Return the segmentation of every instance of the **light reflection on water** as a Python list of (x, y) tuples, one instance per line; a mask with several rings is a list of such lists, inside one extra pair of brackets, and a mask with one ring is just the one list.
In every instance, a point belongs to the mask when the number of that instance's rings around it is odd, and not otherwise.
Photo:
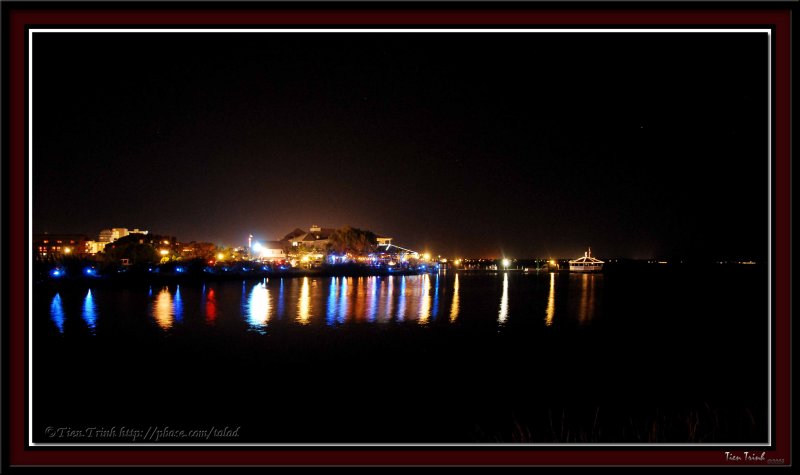
[(92, 334), (95, 333), (97, 317), (97, 312), (96, 307), (92, 293), (91, 288), (85, 296), (82, 311), (82, 317), (87, 326)]
[(351, 307), (352, 309), (352, 321), (363, 321), (365, 318), (365, 306), (366, 302), (365, 295), (366, 290), (364, 278), (363, 277), (359, 277), (354, 280), (354, 285), (352, 293), (354, 301)]
[(254, 285), (250, 293), (249, 297), (244, 304), (246, 317), (251, 329), (262, 334), (266, 332), (267, 324), (270, 318), (271, 306), (271, 302), (270, 291), (265, 280)]
[(504, 324), (508, 318), (508, 272), (505, 272), (503, 276), (503, 287), (502, 296), (500, 302), (500, 306), (498, 320), (498, 324)]
[(555, 272), (550, 272), (550, 281), (548, 299), (546, 311), (545, 324), (547, 326), (552, 326), (555, 314)]
[(181, 285), (177, 285), (173, 303), (174, 307), (174, 311), (175, 321), (179, 323), (183, 320), (183, 301), (181, 297), (180, 286)]
[(214, 324), (217, 318), (217, 306), (215, 290), (211, 287), (205, 295), (205, 304), (204, 306), (206, 323), (210, 325)]
[(428, 274), (424, 274), (422, 280), (422, 287), (421, 298), (419, 307), (418, 320), (419, 324), (427, 324), (430, 315), (431, 309), (431, 302), (429, 293), (430, 291), (430, 279)]
[(591, 274), (581, 274), (581, 293), (578, 317), (580, 324), (588, 324), (594, 316), (595, 306), (595, 290), (596, 280), (600, 278), (599, 275)]
[(51, 302), (50, 309), (50, 313), (51, 319), (54, 323), (60, 333), (64, 333), (64, 325), (65, 319), (63, 307), (61, 297), (59, 293), (56, 293)]
[(394, 286), (395, 276), (389, 276), (387, 280), (386, 290), (386, 305), (385, 310), (382, 321), (389, 321), (392, 317), (394, 298), (393, 294), (394, 292)]
[[(455, 272), (414, 275), (349, 277), (303, 277), (241, 282), (241, 297), (237, 293), (239, 283), (214, 282), (195, 286), (187, 284), (144, 289), (140, 295), (148, 300), (151, 319), (162, 331), (172, 330), (178, 325), (203, 325), (225, 329), (245, 328), (262, 334), (276, 325), (329, 325), (411, 323), (426, 326), (459, 322), (460, 324), (487, 323), (493, 318), (494, 325), (536, 324), (546, 327), (573, 322), (583, 325), (590, 324), (597, 315), (597, 302), (602, 294), (602, 275), (586, 274), (569, 274), (560, 280), (556, 272), (526, 275), (508, 271), (493, 275)], [(49, 317), (58, 332), (71, 331), (67, 321), (81, 319), (91, 333), (95, 333), (100, 309), (97, 298), (105, 289), (92, 289), (81, 295), (57, 293), (49, 299)], [(113, 309), (119, 300), (104, 297), (102, 302), (110, 308), (102, 310), (103, 315), (113, 315), (122, 311)], [(564, 285), (563, 303), (557, 302), (556, 292), (561, 292)], [(441, 322), (435, 320), (441, 312), (449, 316)], [(544, 320), (536, 318), (543, 310)], [(512, 299), (515, 311), (511, 312)]]
[(396, 317), (398, 322), (401, 322), (405, 320), (406, 312), (407, 301), (406, 284), (406, 276), (401, 276), (400, 279), (399, 298), (398, 309)]
[[(285, 310), (284, 289), (284, 279), (280, 278), (279, 292), (278, 295), (277, 314), (280, 319), (284, 314)], [(303, 278), (307, 280), (307, 277)]]
[[(310, 300), (309, 281), (308, 277), (303, 277), (303, 279), (298, 307), (297, 321), (304, 325), (309, 323), (310, 315)], [(280, 303), (283, 299), (283, 279), (281, 279), (279, 298)], [(280, 316), (282, 310), (280, 304), (279, 305), (278, 313)]]
[(329, 325), (333, 325), (336, 321), (337, 306), (336, 305), (337, 301), (337, 297), (339, 289), (338, 285), (338, 277), (330, 278), (330, 283), (328, 291), (328, 300), (326, 310), (326, 323)]
[(347, 278), (342, 277), (341, 280), (341, 286), (339, 290), (339, 303), (337, 323), (344, 323), (348, 315), (348, 300), (352, 287), (351, 283), (352, 279), (351, 277)]
[(157, 324), (164, 330), (168, 330), (172, 328), (175, 320), (175, 309), (172, 295), (167, 287), (163, 287), (156, 296), (152, 306), (152, 310), (153, 316)]
[(369, 284), (369, 304), (367, 310), (367, 319), (370, 323), (375, 321), (378, 309), (378, 292), (379, 277), (367, 277)]
[(435, 282), (433, 286), (434, 290), (433, 303), (432, 318), (435, 320), (438, 314), (439, 306), (439, 273), (437, 273), (435, 278)]
[(451, 304), (450, 315), (450, 321), (455, 322), (458, 317), (459, 311), (459, 274), (456, 272), (455, 277), (453, 291), (454, 292), (453, 297)]

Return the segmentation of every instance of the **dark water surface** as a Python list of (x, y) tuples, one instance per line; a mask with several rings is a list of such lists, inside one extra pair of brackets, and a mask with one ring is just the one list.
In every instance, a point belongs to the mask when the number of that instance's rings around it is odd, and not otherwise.
[[(42, 442), (126, 442), (119, 429), (239, 429), (235, 438), (162, 439), (158, 442), (764, 442), (767, 430), (767, 303), (766, 270), (760, 266), (720, 267), (697, 269), (657, 267), (582, 275), (566, 273), (454, 272), (414, 276), (329, 278), (301, 277), (156, 286), (36, 287), (33, 296), (33, 439)], [(47, 430), (62, 427), (84, 430), (84, 437), (68, 439)], [(86, 437), (87, 427), (109, 429), (110, 438)]]

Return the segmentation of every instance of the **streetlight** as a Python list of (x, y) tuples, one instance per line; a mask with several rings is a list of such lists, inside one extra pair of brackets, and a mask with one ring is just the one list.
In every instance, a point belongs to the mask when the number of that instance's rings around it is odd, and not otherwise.
[(169, 251), (166, 249), (161, 249), (160, 251), (160, 255), (165, 256), (169, 254)]
[(502, 263), (503, 267), (507, 269), (511, 263), (509, 259), (505, 258), (502, 261)]
[(63, 254), (70, 254), (71, 252), (71, 248), (69, 247), (65, 247), (63, 252), (65, 253)]

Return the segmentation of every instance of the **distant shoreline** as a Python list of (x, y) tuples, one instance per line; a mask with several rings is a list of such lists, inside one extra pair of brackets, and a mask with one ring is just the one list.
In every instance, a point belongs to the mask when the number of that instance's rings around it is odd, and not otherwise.
[[(481, 268), (477, 269), (454, 268), (430, 269), (426, 270), (406, 269), (390, 270), (383, 268), (341, 266), (334, 266), (318, 269), (254, 270), (245, 272), (235, 271), (220, 273), (199, 272), (167, 273), (133, 272), (91, 276), (81, 275), (67, 275), (57, 278), (47, 277), (33, 280), (34, 287), (83, 287), (95, 285), (108, 286), (149, 285), (172, 285), (185, 283), (222, 282), (276, 278), (287, 278), (366, 277), (412, 276), (441, 272), (471, 274), (496, 274), (500, 273), (525, 274), (548, 274), (552, 272), (559, 274), (583, 274), (572, 272), (565, 268), (520, 268), (498, 269)], [(691, 263), (681, 264), (677, 263), (661, 264), (642, 261), (610, 264), (606, 264), (603, 271), (592, 273), (596, 275), (613, 274), (620, 271), (663, 271), (670, 270), (684, 272), (725, 268), (760, 269), (764, 267), (760, 262), (753, 265), (739, 265), (735, 263)]]

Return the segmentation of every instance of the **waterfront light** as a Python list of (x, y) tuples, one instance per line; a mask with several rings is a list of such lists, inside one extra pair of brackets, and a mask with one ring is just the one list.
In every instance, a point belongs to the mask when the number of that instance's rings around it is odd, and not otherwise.
[(502, 264), (504, 268), (508, 268), (510, 264), (511, 263), (509, 259), (503, 259), (502, 262)]
[(424, 255), (423, 253), (423, 258), (424, 260), (428, 260), (430, 259), (430, 255), (429, 253), (425, 253)]
[(549, 260), (550, 265), (555, 265), (556, 263), (556, 261), (551, 259), (550, 262)]

